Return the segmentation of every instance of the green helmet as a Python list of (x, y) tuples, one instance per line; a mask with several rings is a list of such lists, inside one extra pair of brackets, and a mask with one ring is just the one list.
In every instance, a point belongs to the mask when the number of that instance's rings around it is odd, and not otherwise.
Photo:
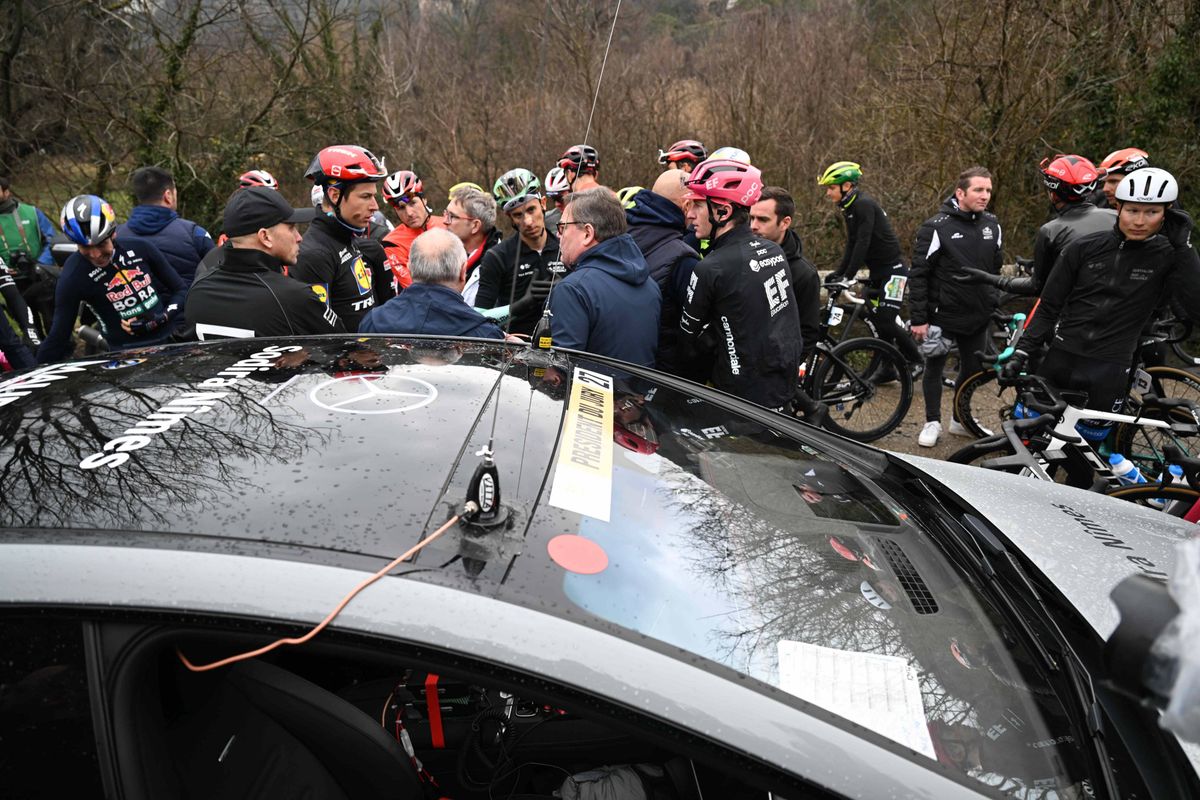
[(838, 185), (848, 182), (856, 183), (862, 178), (862, 171), (859, 164), (847, 161), (840, 161), (832, 164), (825, 170), (818, 180), (818, 184), (823, 186)]
[(617, 192), (617, 196), (622, 205), (626, 209), (632, 209), (634, 206), (634, 197), (638, 192), (643, 190), (645, 187), (635, 186), (629, 186), (621, 189)]
[(530, 199), (541, 197), (541, 184), (538, 178), (530, 170), (523, 168), (515, 168), (501, 175), (496, 181), (493, 188), (493, 195), (502, 208), (506, 212), (526, 203)]

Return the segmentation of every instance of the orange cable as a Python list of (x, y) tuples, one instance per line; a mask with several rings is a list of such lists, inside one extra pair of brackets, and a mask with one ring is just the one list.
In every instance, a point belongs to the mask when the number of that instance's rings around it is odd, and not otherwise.
[[(283, 638), (261, 648), (229, 657), (204, 665), (193, 665), (177, 647), (176, 654), (187, 669), (194, 672), (205, 672), (262, 655), (282, 645), (297, 645), (305, 643), (310, 640), (331, 623), (353, 598), (370, 585), (439, 537), (461, 518), (461, 514), (456, 514), (430, 535), (396, 558), (380, 570), (364, 580), (348, 593), (324, 619), (305, 635), (298, 637)], [(468, 508), (464, 508), (464, 513), (473, 513), (470, 508), (474, 503), (468, 503)]]

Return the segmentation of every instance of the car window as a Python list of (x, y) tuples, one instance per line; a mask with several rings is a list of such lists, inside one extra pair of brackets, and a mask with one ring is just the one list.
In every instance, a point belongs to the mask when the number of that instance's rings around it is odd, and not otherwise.
[(0, 792), (5, 798), (100, 797), (102, 793), (90, 707), (80, 621), (53, 618), (4, 616), (0, 618), (0, 640), (3, 654), (0, 660)]

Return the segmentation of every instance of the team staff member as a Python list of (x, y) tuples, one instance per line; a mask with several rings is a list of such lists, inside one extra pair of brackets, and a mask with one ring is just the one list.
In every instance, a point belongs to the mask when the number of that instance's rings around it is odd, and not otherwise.
[(321, 149), (305, 176), (324, 189), (324, 201), (329, 210), (316, 218), (302, 241), (298, 261), (289, 274), (302, 282), (322, 285), (328, 294), (328, 303), (350, 332), (356, 332), (361, 320), (376, 303), (372, 275), (356, 237), (364, 235), (373, 214), (378, 211), (375, 184), (386, 178), (386, 172), (376, 157), (364, 148), (353, 145), (340, 145)]
[(908, 362), (916, 367), (922, 360), (920, 352), (913, 340), (897, 325), (897, 317), (903, 300), (909, 272), (904, 263), (898, 239), (886, 213), (875, 199), (863, 192), (858, 185), (862, 175), (861, 167), (855, 162), (841, 161), (829, 166), (818, 180), (819, 185), (824, 186), (827, 198), (841, 209), (846, 225), (847, 238), (842, 261), (830, 276), (830, 280), (853, 278), (864, 265), (869, 273), (866, 294), (869, 312), (880, 338), (896, 345)]
[(116, 221), (111, 205), (95, 195), (78, 195), (64, 206), (60, 221), (64, 233), (78, 245), (78, 251), (68, 258), (57, 283), (52, 327), (37, 353), (39, 363), (50, 363), (70, 357), (72, 348), (72, 332), (81, 302), (86, 302), (98, 318), (104, 336), (114, 350), (162, 343), (170, 337), (187, 291), (186, 285), (159, 250), (147, 241), (122, 236), (118, 247), (115, 241)]
[(479, 284), (479, 266), (486, 252), (501, 242), (502, 236), (495, 226), (497, 205), (493, 198), (474, 186), (463, 185), (451, 191), (450, 199), (444, 214), (444, 227), (459, 238), (468, 254), (467, 265), (467, 279), (462, 294), (468, 305), (474, 306)]
[[(975, 166), (963, 171), (958, 178), (954, 194), (943, 203), (940, 213), (924, 222), (918, 231), (914, 245), (909, 297), (913, 336), (919, 341), (925, 339), (931, 324), (939, 326), (944, 334), (958, 343), (960, 363), (955, 389), (965, 378), (982, 369), (976, 354), (984, 350), (990, 317), (997, 305), (996, 289), (988, 285), (967, 283), (961, 280), (970, 267), (998, 275), (1002, 261), (1002, 232), (997, 218), (986, 210), (992, 195), (991, 173), (983, 167)], [(928, 359), (923, 377), (926, 422), (917, 439), (922, 447), (934, 447), (942, 431), (941, 420), (942, 374), (948, 354)], [(958, 420), (951, 420), (950, 433), (957, 435), (971, 435)]]
[(554, 276), (566, 273), (559, 255), (559, 240), (545, 227), (544, 206), (538, 178), (527, 169), (517, 168), (502, 175), (494, 184), (493, 195), (516, 229), (514, 234), (486, 252), (479, 266), (480, 278), (474, 305), (482, 310), (506, 306), (515, 301), (508, 331), (530, 335), (542, 314), (542, 302), (521, 302), (534, 288), (533, 283), (548, 284)]
[[(1168, 290), (1180, 300), (1180, 307), (1200, 317), (1200, 259), (1190, 245), (1191, 219), (1182, 211), (1168, 208), (1178, 198), (1178, 184), (1170, 173), (1158, 168), (1147, 168), (1127, 174), (1114, 193), (1119, 206), (1117, 225), (1111, 230), (1078, 239), (1064, 252), (1045, 287), (1016, 353), (1005, 369), (1010, 374), (1020, 372), (1030, 353), (1048, 342), (1050, 348), (1037, 371), (1058, 388), (1086, 391), (1088, 408), (1119, 411), (1128, 392), (1129, 374), (1142, 329)], [(1110, 423), (1090, 422), (1095, 438), (1103, 438)]]
[(346, 332), (344, 325), (313, 288), (283, 274), (283, 267), (296, 263), (302, 238), (297, 228), (298, 224), (311, 222), (317, 213), (312, 208), (294, 209), (276, 191), (263, 187), (253, 187), (234, 192), (224, 210), (224, 231), (229, 238), (224, 246), (218, 268), (194, 281), (187, 298), (186, 313), (201, 340), (231, 337), (262, 337)]
[(187, 285), (192, 284), (200, 260), (215, 246), (210, 234), (195, 222), (180, 217), (178, 213), (178, 192), (172, 173), (153, 165), (136, 169), (129, 181), (137, 203), (126, 222), (118, 228), (117, 235), (121, 237), (134, 236), (144, 239), (157, 248)]
[(748, 164), (728, 159), (710, 159), (699, 164), (686, 181), (692, 203), (686, 216), (698, 236), (711, 242), (708, 254), (694, 268), (682, 314), (681, 328), (687, 336), (699, 336), (708, 325), (714, 329), (719, 343), (711, 382), (718, 388), (774, 410), (789, 405), (795, 394), (803, 345), (796, 300), (785, 255), (777, 244), (756, 238), (748, 226), (750, 207), (761, 198), (762, 183), (760, 170)]

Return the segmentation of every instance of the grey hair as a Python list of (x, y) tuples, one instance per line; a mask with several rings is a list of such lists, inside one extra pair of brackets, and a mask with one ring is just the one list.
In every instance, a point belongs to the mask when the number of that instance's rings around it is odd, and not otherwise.
[(457, 190), (451, 195), (450, 200), (459, 202), (468, 216), (481, 220), (484, 232), (495, 228), (497, 210), (497, 204), (493, 197), (470, 187), (464, 187)]
[(572, 209), (573, 222), (586, 222), (593, 226), (597, 242), (602, 242), (625, 233), (628, 228), (624, 209), (620, 202), (612, 191), (603, 187), (599, 187), (569, 194), (566, 200), (566, 206)]
[(433, 284), (454, 283), (460, 280), (467, 258), (467, 254), (461, 240), (446, 229), (431, 229), (418, 236), (413, 242), (410, 252), (409, 269), (415, 282)]

